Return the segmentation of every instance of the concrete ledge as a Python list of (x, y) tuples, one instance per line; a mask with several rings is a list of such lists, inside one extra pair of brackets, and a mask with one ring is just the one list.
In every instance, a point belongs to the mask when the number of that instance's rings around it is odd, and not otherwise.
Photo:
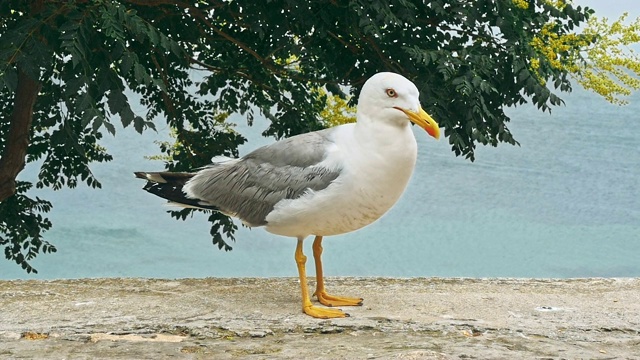
[(327, 284), (330, 294), (365, 297), (365, 306), (345, 309), (352, 315), (349, 319), (315, 320), (301, 313), (297, 278), (261, 279), (247, 278), (242, 279), (193, 279), (171, 280), (141, 279), (97, 279), (42, 281), (0, 281), (0, 358), (217, 358), (382, 358), (427, 359), (493, 358), (504, 359), (535, 358), (556, 358), (631, 359), (640, 358), (640, 279), (521, 280), (517, 279), (461, 279), (329, 278)]

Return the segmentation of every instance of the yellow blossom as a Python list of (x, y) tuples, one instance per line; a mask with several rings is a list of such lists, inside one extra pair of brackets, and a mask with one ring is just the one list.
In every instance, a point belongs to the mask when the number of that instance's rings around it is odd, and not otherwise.
[[(628, 96), (632, 90), (640, 90), (640, 58), (637, 53), (632, 50), (630, 46), (640, 42), (640, 18), (630, 22), (625, 21), (628, 15), (625, 13), (617, 20), (611, 23), (605, 18), (590, 17), (585, 28), (582, 33), (559, 34), (557, 30), (558, 24), (552, 21), (544, 25), (538, 34), (530, 41), (530, 46), (537, 52), (537, 58), (529, 59), (529, 69), (543, 85), (547, 71), (543, 68), (542, 63), (554, 70), (566, 71), (572, 75), (576, 81), (584, 87), (599, 94), (609, 101), (616, 104), (624, 104), (628, 103), (620, 96)], [(558, 0), (546, 0), (547, 3), (560, 9), (566, 5), (566, 1)]]
[(624, 13), (619, 19), (609, 25), (608, 19), (592, 17), (588, 20), (587, 25), (583, 33), (596, 39), (594, 43), (583, 50), (586, 61), (576, 64), (577, 70), (571, 73), (582, 86), (599, 94), (609, 101), (616, 104), (627, 104), (626, 100), (619, 97), (630, 95), (632, 90), (640, 90), (640, 57), (630, 46), (640, 42), (640, 18), (626, 24), (628, 14)]
[(529, 6), (529, 4), (527, 0), (512, 0), (516, 7), (523, 9), (527, 9)]
[(336, 95), (328, 95), (323, 88), (317, 88), (313, 90), (319, 95), (316, 96), (327, 96), (326, 105), (320, 113), (320, 116), (323, 122), (327, 127), (331, 127), (343, 124), (355, 122), (356, 120), (355, 113), (356, 115), (356, 108), (348, 105), (348, 100), (343, 99)]

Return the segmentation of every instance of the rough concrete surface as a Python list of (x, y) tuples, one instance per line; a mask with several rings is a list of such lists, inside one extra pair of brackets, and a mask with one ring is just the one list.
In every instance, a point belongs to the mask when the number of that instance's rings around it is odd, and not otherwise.
[(521, 280), (517, 279), (449, 279), (331, 278), (326, 282), (330, 294), (365, 297), (365, 306), (346, 309), (352, 317), (332, 320), (313, 319), (301, 313), (298, 280), (290, 278), (264, 279), (184, 279), (178, 280), (122, 279), (98, 279), (39, 281), (0, 281), (0, 358), (145, 359), (325, 358), (330, 359), (388, 358), (409, 359), (640, 359), (640, 279)]

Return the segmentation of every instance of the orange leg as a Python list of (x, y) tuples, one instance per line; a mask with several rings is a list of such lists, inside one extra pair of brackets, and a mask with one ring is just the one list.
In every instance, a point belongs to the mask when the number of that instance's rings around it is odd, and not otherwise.
[(306, 276), (306, 269), (305, 267), (307, 258), (303, 253), (303, 238), (298, 238), (297, 249), (296, 247), (295, 258), (299, 274), (302, 297), (302, 309), (304, 313), (313, 317), (326, 319), (331, 318), (337, 318), (348, 317), (349, 315), (338, 309), (329, 309), (313, 306), (310, 300)]
[(313, 245), (313, 249), (316, 271), (316, 290), (314, 294), (320, 303), (326, 306), (362, 306), (363, 298), (340, 297), (328, 295), (325, 289), (323, 275), (321, 256), (323, 249), (321, 244), (322, 240), (322, 236), (316, 236)]

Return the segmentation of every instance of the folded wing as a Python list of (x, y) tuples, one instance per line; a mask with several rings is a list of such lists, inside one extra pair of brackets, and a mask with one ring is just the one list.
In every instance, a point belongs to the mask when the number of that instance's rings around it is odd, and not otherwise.
[(308, 191), (318, 191), (325, 188), (339, 176), (339, 169), (331, 168), (321, 165), (333, 143), (330, 141), (332, 128), (322, 131), (298, 135), (258, 149), (240, 159), (214, 163), (194, 173), (136, 173), (137, 176), (148, 180), (145, 190), (183, 206), (217, 210), (240, 219), (249, 226), (259, 226), (266, 225), (266, 217), (280, 200), (298, 198)]

